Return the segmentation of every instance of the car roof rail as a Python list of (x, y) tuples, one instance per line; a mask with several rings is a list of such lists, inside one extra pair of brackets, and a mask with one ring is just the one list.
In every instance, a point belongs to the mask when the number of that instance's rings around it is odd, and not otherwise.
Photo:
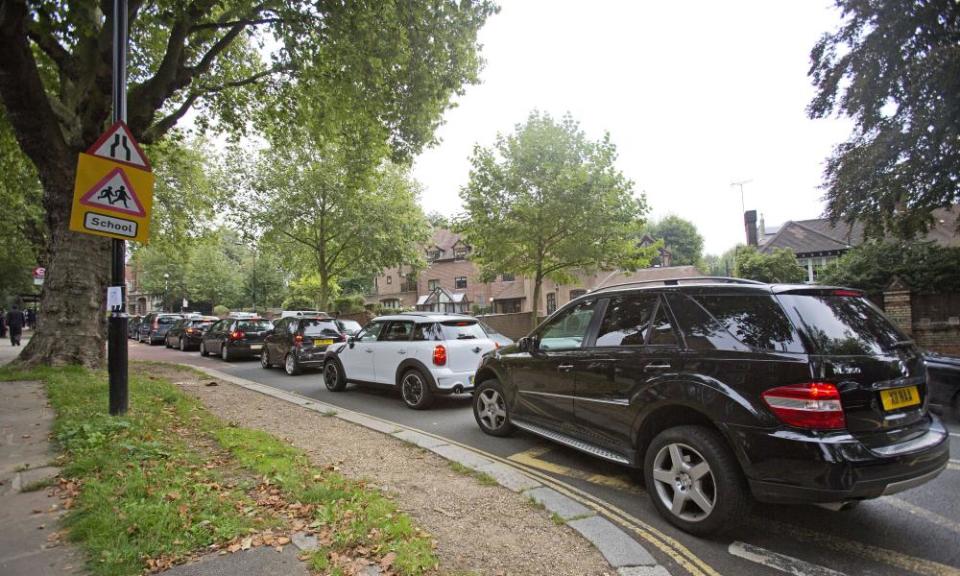
[(739, 284), (746, 285), (762, 285), (765, 283), (748, 279), (718, 276), (697, 276), (695, 277), (680, 277), (640, 281), (625, 282), (601, 287), (593, 290), (587, 293), (593, 294), (616, 288), (621, 288), (650, 285), (675, 286), (684, 283), (694, 284), (711, 283)]

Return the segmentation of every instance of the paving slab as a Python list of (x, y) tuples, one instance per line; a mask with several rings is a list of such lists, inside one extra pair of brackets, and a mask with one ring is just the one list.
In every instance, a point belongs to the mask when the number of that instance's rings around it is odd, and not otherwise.
[(429, 449), (442, 445), (449, 444), (447, 442), (425, 434), (411, 430), (403, 430), (392, 435), (399, 439), (416, 445), (422, 448)]
[(310, 576), (305, 564), (298, 560), (297, 547), (287, 545), (280, 553), (270, 547), (259, 547), (231, 554), (206, 556), (192, 563), (177, 566), (161, 573), (168, 576)]
[(303, 551), (312, 551), (319, 548), (319, 543), (318, 538), (314, 535), (307, 534), (302, 532), (297, 532), (291, 535), (291, 542), (298, 548)]
[(548, 487), (540, 487), (523, 492), (538, 503), (542, 505), (549, 511), (556, 514), (561, 518), (565, 520), (587, 515), (594, 514), (594, 512), (576, 501)]
[(335, 417), (387, 434), (392, 434), (400, 430), (397, 425), (362, 415), (357, 412), (338, 412)]
[(500, 463), (492, 463), (489, 465), (477, 468), (478, 472), (486, 473), (492, 477), (501, 485), (515, 492), (520, 492), (541, 486), (541, 483), (518, 471), (510, 467)]
[(447, 459), (457, 462), (466, 467), (476, 470), (482, 467), (488, 466), (494, 462), (479, 455), (472, 451), (455, 445), (446, 444), (435, 446), (428, 449)]
[(671, 576), (669, 571), (664, 567), (660, 565), (654, 566), (632, 566), (618, 569), (617, 574), (619, 576)]
[(615, 525), (608, 520), (599, 516), (592, 517), (575, 520), (568, 523), (570, 527), (576, 530), (593, 543), (612, 566), (616, 568), (631, 566), (656, 566), (656, 561), (645, 548)]

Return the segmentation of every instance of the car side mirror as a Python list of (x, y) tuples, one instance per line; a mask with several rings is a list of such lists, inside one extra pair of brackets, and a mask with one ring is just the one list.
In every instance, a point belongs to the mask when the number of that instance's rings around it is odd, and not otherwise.
[(518, 348), (521, 352), (534, 352), (536, 349), (536, 345), (537, 341), (536, 336), (528, 336), (520, 338), (517, 342)]

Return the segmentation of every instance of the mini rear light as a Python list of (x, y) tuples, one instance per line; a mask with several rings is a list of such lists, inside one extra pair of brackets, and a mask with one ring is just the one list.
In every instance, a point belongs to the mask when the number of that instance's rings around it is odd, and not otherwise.
[(304, 338), (302, 335), (298, 334), (294, 336), (294, 342), (295, 346), (299, 346), (303, 344)]
[(835, 385), (830, 383), (813, 382), (809, 383), (785, 386), (770, 389), (762, 393), (762, 398), (774, 414), (785, 424), (799, 428), (815, 430), (831, 430), (844, 429), (846, 425), (839, 392)]
[(862, 297), (863, 293), (856, 290), (844, 289), (833, 290), (832, 295), (840, 297)]
[(445, 366), (447, 359), (447, 353), (445, 347), (442, 345), (436, 345), (433, 351), (432, 360), (434, 365), (439, 366)]
[(232, 331), (229, 336), (231, 340), (241, 340), (245, 337), (245, 333), (241, 331)]

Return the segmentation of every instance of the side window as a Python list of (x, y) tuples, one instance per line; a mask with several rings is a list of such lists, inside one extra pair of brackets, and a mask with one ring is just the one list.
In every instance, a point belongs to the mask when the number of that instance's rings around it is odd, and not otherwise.
[(207, 332), (211, 334), (222, 329), (223, 325), (223, 321), (218, 321), (213, 324)]
[(696, 300), (734, 336), (742, 343), (754, 349), (769, 351), (792, 352), (804, 352), (803, 347), (798, 335), (779, 303), (769, 294), (704, 294), (696, 296)]
[(666, 311), (665, 307), (662, 303), (657, 309), (648, 340), (649, 345), (656, 346), (670, 346), (674, 347), (679, 346), (677, 335)]
[(658, 300), (656, 294), (642, 293), (614, 297), (609, 301), (596, 341), (596, 346), (640, 346), (645, 344), (652, 324), (653, 316)]
[(388, 323), (386, 327), (379, 337), (379, 341), (409, 341), (412, 335), (414, 323), (411, 321), (393, 321)]
[(368, 324), (357, 334), (356, 339), (360, 341), (364, 341), (368, 342), (377, 340), (378, 337), (384, 326), (384, 322), (372, 322)]
[(724, 326), (707, 313), (696, 301), (686, 295), (673, 293), (667, 295), (667, 300), (673, 313), (676, 318), (685, 337), (686, 345), (691, 349), (704, 351), (717, 350), (749, 351), (749, 348), (742, 344), (726, 330)]
[(299, 329), (300, 321), (299, 319), (292, 319), (287, 321), (287, 325), (285, 327), (287, 332), (291, 334), (296, 334)]
[(549, 323), (541, 330), (539, 340), (539, 348), (543, 350), (559, 350), (580, 348), (586, 336), (596, 308), (596, 300), (589, 300), (567, 309)]
[(426, 341), (434, 339), (434, 323), (422, 323), (415, 325), (412, 339), (415, 341)]

